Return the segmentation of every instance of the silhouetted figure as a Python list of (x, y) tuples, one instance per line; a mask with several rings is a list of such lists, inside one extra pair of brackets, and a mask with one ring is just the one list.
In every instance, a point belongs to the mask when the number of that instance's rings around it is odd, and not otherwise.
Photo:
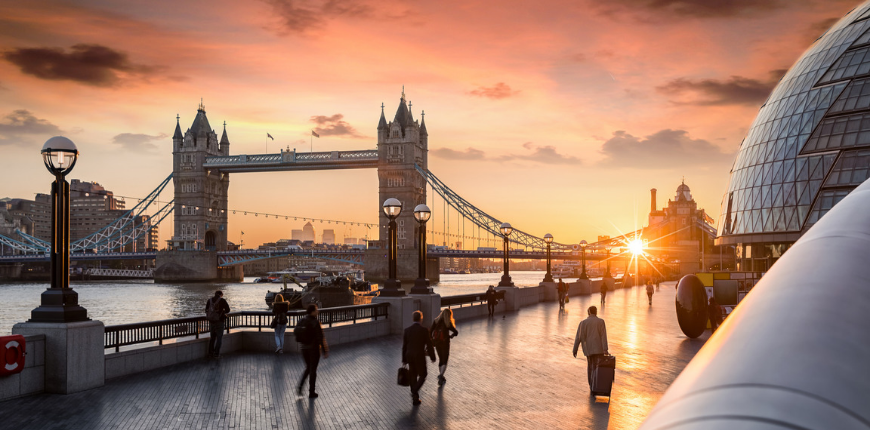
[(409, 366), (408, 370), (412, 400), (412, 405), (419, 405), (421, 402), (419, 396), (419, 391), (425, 381), (428, 372), (426, 361), (425, 361), (427, 354), (433, 363), (436, 359), (435, 350), (429, 330), (421, 325), (423, 314), (419, 310), (413, 313), (413, 324), (405, 329), (404, 333), (402, 349), (402, 361)]
[(289, 303), (285, 301), (282, 295), (278, 293), (275, 297), (272, 311), (274, 315), (274, 324), (276, 348), (276, 354), (282, 354), (284, 345), (285, 333), (288, 322), (287, 312), (289, 311)]
[(497, 304), (497, 293), (491, 284), (485, 294), (485, 297), (487, 301), (488, 310), (488, 314), (490, 317), (494, 316), (495, 308)]
[(715, 332), (718, 327), (722, 322), (722, 310), (721, 306), (717, 303), (714, 297), (709, 298), (708, 310), (708, 314), (710, 322), (711, 328), (711, 333)]
[(222, 291), (218, 290), (211, 299), (207, 300), (205, 308), (206, 317), (209, 323), (210, 337), (208, 347), (210, 356), (216, 358), (220, 358), (220, 351), (222, 343), (222, 338), (224, 331), (224, 323), (230, 310), (228, 303), (223, 297)]
[(652, 284), (648, 282), (646, 286), (646, 293), (648, 297), (649, 305), (653, 304), (652, 303), (652, 299), (654, 292), (654, 288)]
[(660, 277), (656, 277), (656, 290), (657, 292), (660, 291), (661, 278)]
[(606, 280), (602, 280), (600, 288), (601, 299), (601, 303), (605, 303), (605, 301), (607, 293), (607, 285), (605, 281)]
[(560, 277), (558, 284), (557, 291), (559, 301), (559, 305), (560, 309), (564, 309), (565, 305), (565, 299), (567, 296), (567, 286)]
[(604, 320), (597, 317), (597, 308), (594, 306), (590, 306), (587, 311), (588, 317), (579, 324), (573, 348), (573, 354), (576, 359), (579, 345), (582, 346), (583, 355), (587, 357), (587, 373), (590, 390), (592, 390), (593, 374), (598, 363), (599, 358), (608, 353), (608, 344), (605, 324)]
[(449, 308), (445, 308), (433, 322), (430, 332), (436, 352), (437, 352), (439, 369), (438, 384), (440, 386), (446, 382), (444, 375), (448, 363), (450, 351), (450, 339), (458, 335), (458, 331), (455, 326), (455, 321), (453, 317), (453, 311)]
[(301, 351), (306, 367), (297, 387), (297, 394), (301, 395), (305, 380), (309, 379), (309, 398), (317, 398), (316, 388), (317, 368), (319, 364), (322, 349), (323, 357), (328, 359), (329, 353), (328, 345), (323, 335), (322, 327), (318, 319), (319, 311), (316, 304), (309, 304), (306, 310), (308, 315), (301, 320), (294, 331), (297, 341), (300, 345)]

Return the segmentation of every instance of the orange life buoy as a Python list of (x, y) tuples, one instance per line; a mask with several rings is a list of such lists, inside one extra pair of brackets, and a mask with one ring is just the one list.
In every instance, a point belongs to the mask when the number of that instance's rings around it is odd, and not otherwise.
[(20, 335), (13, 335), (9, 336), (4, 336), (0, 337), (0, 358), (2, 358), (2, 362), (0, 362), (0, 376), (5, 376), (21, 372), (25, 366), (26, 344), (24, 336)]

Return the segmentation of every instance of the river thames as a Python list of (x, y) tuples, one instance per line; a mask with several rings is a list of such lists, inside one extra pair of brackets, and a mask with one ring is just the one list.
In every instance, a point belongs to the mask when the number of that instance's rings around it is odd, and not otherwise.
[[(233, 311), (268, 310), (264, 298), (267, 291), (279, 289), (281, 284), (269, 284), (253, 283), (254, 277), (249, 277), (242, 283), (206, 283), (184, 284), (155, 283), (151, 281), (93, 281), (73, 282), (72, 286), (79, 296), (79, 303), (86, 308), (91, 319), (102, 321), (106, 325), (113, 325), (202, 315), (206, 300), (218, 289), (222, 290)], [(29, 319), (31, 310), (39, 306), (40, 294), (48, 287), (48, 283), (0, 283), (0, 300), (3, 304), (3, 311), (0, 315), (0, 335), (10, 334), (13, 324)], [(497, 285), (502, 273), (485, 273), (481, 274), (441, 274), (441, 281), (433, 285), (434, 293), (446, 296), (484, 292), (489, 285)], [(535, 286), (543, 279), (544, 271), (511, 272), (512, 278), (516, 286)], [(410, 289), (412, 282), (405, 284), (406, 291)]]

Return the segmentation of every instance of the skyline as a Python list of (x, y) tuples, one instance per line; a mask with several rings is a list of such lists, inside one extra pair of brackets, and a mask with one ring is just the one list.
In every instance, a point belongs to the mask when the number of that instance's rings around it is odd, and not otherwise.
[[(186, 130), (202, 97), (213, 125), (226, 121), (232, 154), (274, 152), (287, 147), (308, 151), (310, 129), (320, 133), (313, 150), (373, 149), (381, 102), (391, 120), (403, 86), (418, 118), (425, 109), (430, 137), (430, 168), (456, 192), (490, 214), (538, 237), (550, 231), (563, 244), (632, 230), (645, 224), (649, 188), (659, 189), (659, 207), (664, 206), (684, 176), (700, 206), (717, 218), (736, 149), (767, 94), (808, 44), (857, 3), (843, 1), (827, 2), (735, 1), (712, 5), (695, 0), (649, 1), (619, 0), (608, 4), (547, 2), (529, 10), (521, 2), (496, 10), (482, 2), (430, 4), (351, 1), (302, 2), (271, 0), (242, 5), (216, 1), (213, 8), (165, 2), (120, 5), (100, 1), (73, 3), (46, 1), (1, 6), (0, 31), (0, 144), (5, 156), (2, 196), (29, 198), (48, 191), (51, 178), (41, 168), (38, 149), (52, 134), (64, 134), (76, 142), (83, 154), (71, 177), (98, 182), (121, 196), (144, 196), (171, 171), (171, 137), (176, 113)], [(231, 174), (230, 209), (369, 223), (376, 222), (377, 179), (374, 171)], [(289, 231), (304, 224), (229, 216), (230, 241), (244, 229), (246, 244), (274, 241), (276, 227)], [(72, 102), (56, 104), (57, 95)], [(171, 228), (161, 226), (161, 240)]]

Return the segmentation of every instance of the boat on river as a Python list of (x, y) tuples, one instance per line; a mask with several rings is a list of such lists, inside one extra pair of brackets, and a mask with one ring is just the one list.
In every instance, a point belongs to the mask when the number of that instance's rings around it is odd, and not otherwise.
[(346, 306), (354, 305), (358, 301), (357, 296), (376, 295), (377, 289), (364, 279), (361, 271), (326, 273), (312, 279), (303, 286), (301, 280), (288, 273), (281, 274), (280, 282), (285, 286), (279, 291), (267, 291), (265, 298), (266, 305), (271, 309), (276, 296), (280, 295), (289, 303), (291, 309), (303, 309), (312, 303), (317, 304), (319, 308)]

